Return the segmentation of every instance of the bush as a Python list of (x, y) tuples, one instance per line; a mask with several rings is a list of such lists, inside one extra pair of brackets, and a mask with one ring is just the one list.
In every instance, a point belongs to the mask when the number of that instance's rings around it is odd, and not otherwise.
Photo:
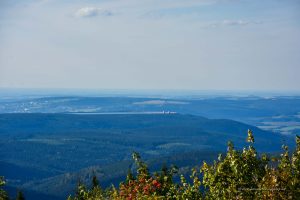
[(147, 165), (141, 159), (138, 153), (133, 153), (133, 159), (137, 168), (136, 176), (129, 170), (126, 180), (119, 185), (119, 189), (112, 187), (104, 191), (99, 188), (99, 186), (88, 189), (84, 185), (79, 185), (77, 194), (73, 197), (69, 196), (69, 200), (104, 199), (128, 200), (139, 199), (201, 199), (236, 199), (261, 199), (265, 200), (296, 199), (300, 197), (300, 137), (296, 135), (296, 148), (294, 152), (290, 154), (287, 146), (283, 146), (283, 152), (279, 157), (271, 158), (265, 154), (258, 155), (258, 154), (253, 146), (254, 142), (253, 132), (249, 130), (247, 139), (249, 146), (241, 151), (235, 149), (231, 142), (228, 143), (227, 153), (223, 155), (220, 154), (217, 160), (211, 165), (204, 162), (200, 169), (193, 169), (190, 176), (191, 181), (187, 181), (183, 175), (180, 175), (181, 180), (178, 184), (173, 181), (174, 174), (177, 174), (177, 167), (168, 168), (164, 166), (161, 171), (150, 174)]
[(5, 182), (4, 177), (0, 176), (0, 200), (8, 200), (9, 199), (8, 196), (9, 195), (5, 192), (7, 191), (3, 191), (5, 190), (1, 188), (5, 185)]
[[(192, 169), (188, 182), (184, 175), (180, 175), (180, 182), (174, 182), (174, 175), (178, 173), (177, 167), (168, 168), (164, 166), (159, 172), (150, 173), (147, 166), (138, 153), (133, 153), (132, 157), (135, 163), (137, 170), (135, 175), (129, 170), (125, 181), (119, 184), (119, 188), (111, 187), (104, 190), (99, 186), (99, 182), (94, 175), (92, 182), (92, 187), (88, 188), (82, 183), (78, 184), (77, 191), (74, 197), (69, 196), (67, 200), (102, 200), (106, 199), (125, 200), (147, 199), (190, 200), (200, 199), (233, 200), (249, 200), (247, 199), (271, 200), (300, 199), (300, 137), (296, 135), (296, 148), (293, 153), (290, 153), (288, 147), (283, 145), (283, 152), (277, 157), (271, 157), (264, 154), (259, 155), (254, 148), (254, 138), (252, 133), (249, 129), (247, 139), (249, 146), (240, 151), (235, 149), (232, 143), (228, 141), (228, 148), (226, 154), (220, 154), (217, 160), (210, 164), (204, 162), (201, 167)], [(8, 195), (2, 188), (5, 184), (4, 178), (0, 176), (0, 200), (8, 200)], [(18, 194), (19, 199), (24, 199), (22, 193)]]

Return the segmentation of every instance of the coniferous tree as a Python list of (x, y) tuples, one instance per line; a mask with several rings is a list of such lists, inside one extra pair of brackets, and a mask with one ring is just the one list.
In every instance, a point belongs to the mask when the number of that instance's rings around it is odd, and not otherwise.
[(25, 198), (22, 192), (22, 191), (19, 190), (17, 193), (16, 200), (25, 200)]
[(99, 186), (99, 182), (95, 174), (92, 179), (92, 187), (94, 188)]

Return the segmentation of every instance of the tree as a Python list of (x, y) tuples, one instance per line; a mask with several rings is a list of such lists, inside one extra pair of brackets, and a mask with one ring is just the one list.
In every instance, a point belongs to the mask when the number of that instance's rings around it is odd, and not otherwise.
[(4, 177), (0, 176), (0, 200), (8, 200), (9, 199), (8, 196), (7, 192), (3, 189), (2, 188), (5, 184), (6, 183), (4, 179)]
[(25, 200), (25, 198), (22, 192), (22, 191), (19, 190), (17, 193), (16, 200)]
[(99, 186), (99, 182), (96, 176), (97, 175), (94, 175), (92, 180), (92, 184), (93, 188), (98, 187)]
[(228, 146), (227, 151), (224, 155), (220, 154), (217, 160), (210, 164), (204, 162), (200, 169), (193, 168), (189, 179), (186, 179), (184, 175), (180, 175), (180, 182), (173, 182), (174, 176), (178, 171), (176, 167), (169, 168), (165, 166), (158, 172), (150, 173), (147, 164), (143, 161), (138, 153), (133, 153), (133, 157), (136, 167), (136, 177), (130, 170), (125, 181), (121, 183), (118, 189), (113, 187), (104, 192), (97, 187), (93, 187), (89, 190), (82, 184), (78, 189), (80, 192), (74, 198), (69, 197), (70, 200), (100, 200), (108, 199), (121, 200), (125, 199), (132, 200), (137, 200), (142, 199), (146, 200), (159, 199), (177, 200), (186, 199), (191, 200), (198, 199), (209, 200), (213, 199), (220, 200), (246, 200), (250, 199), (259, 200), (274, 200), (299, 199), (300, 195), (300, 137), (296, 135), (296, 150), (291, 154), (287, 146), (283, 145), (283, 153), (274, 159), (270, 159), (266, 154), (258, 154), (254, 147), (254, 137), (252, 131), (248, 129), (248, 134), (247, 141), (249, 145), (241, 150), (236, 150), (232, 142), (228, 142)]

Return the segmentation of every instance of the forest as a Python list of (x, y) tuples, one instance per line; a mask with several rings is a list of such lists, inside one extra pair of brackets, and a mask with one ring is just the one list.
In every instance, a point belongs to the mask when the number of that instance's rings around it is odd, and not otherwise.
[[(70, 194), (67, 200), (87, 200), (110, 199), (120, 200), (125, 199), (129, 200), (134, 199), (228, 199), (297, 199), (300, 195), (300, 137), (296, 135), (296, 146), (295, 150), (290, 151), (287, 145), (283, 145), (281, 154), (276, 156), (271, 156), (267, 154), (257, 152), (253, 145), (255, 141), (252, 131), (248, 130), (247, 140), (248, 146), (238, 151), (230, 140), (227, 145), (227, 152), (224, 154), (219, 154), (218, 158), (212, 163), (203, 162), (201, 166), (196, 167), (192, 169), (188, 176), (181, 174), (176, 166), (163, 166), (160, 171), (150, 172), (147, 165), (138, 153), (134, 152), (132, 158), (136, 167), (135, 173), (129, 169), (126, 179), (120, 182), (118, 186), (113, 185), (104, 189), (100, 187), (99, 180), (94, 175), (89, 186), (79, 182), (75, 194)], [(0, 189), (1, 200), (9, 200), (8, 195), (2, 187), (5, 185), (5, 180), (2, 176), (0, 181), (1, 191)], [(20, 190), (16, 198), (18, 200), (25, 199)], [(175, 181), (176, 177), (180, 179)]]

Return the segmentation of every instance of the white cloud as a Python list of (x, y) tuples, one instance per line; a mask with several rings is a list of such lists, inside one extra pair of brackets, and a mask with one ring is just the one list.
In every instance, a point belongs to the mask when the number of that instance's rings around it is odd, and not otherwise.
[(113, 13), (109, 10), (107, 10), (95, 7), (83, 7), (76, 11), (75, 16), (80, 17), (92, 17), (101, 15), (102, 16), (111, 16)]
[(221, 23), (224, 25), (231, 26), (240, 26), (249, 25), (250, 23), (250, 21), (238, 20), (225, 20)]
[(223, 20), (223, 21), (211, 23), (210, 26), (212, 27), (229, 26), (244, 26), (254, 24), (260, 24), (263, 22), (261, 21), (256, 21), (240, 20)]

